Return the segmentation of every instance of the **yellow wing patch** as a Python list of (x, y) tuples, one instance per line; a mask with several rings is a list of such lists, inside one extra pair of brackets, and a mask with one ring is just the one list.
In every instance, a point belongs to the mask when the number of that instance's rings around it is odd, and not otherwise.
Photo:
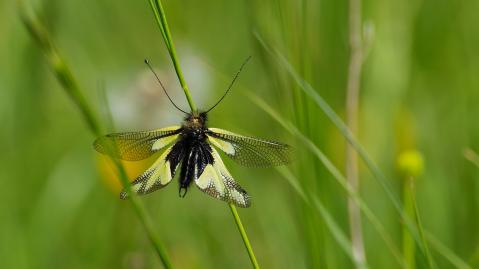
[(211, 136), (208, 136), (208, 140), (215, 146), (225, 152), (226, 154), (230, 155), (234, 155), (236, 151), (235, 150), (234, 145), (226, 141), (215, 138)]
[(249, 196), (234, 180), (222, 161), (217, 151), (212, 147), (212, 155), (214, 160), (214, 164), (208, 164), (199, 178), (195, 179), (195, 182), (198, 188), (212, 197), (234, 204), (240, 207), (250, 207), (250, 200)]
[(200, 177), (196, 180), (196, 185), (202, 190), (207, 190), (207, 193), (216, 198), (220, 198), (220, 197), (224, 196), (225, 190), (224, 184), (223, 183), (220, 177), (217, 172), (213, 166), (214, 165), (208, 164), (205, 168), (203, 172)]
[[(142, 174), (138, 178), (133, 181), (131, 186), (132, 190), (140, 195), (150, 193), (167, 185), (172, 179), (171, 169), (170, 166), (170, 162), (166, 160), (167, 154), (171, 151), (172, 147), (171, 145), (167, 150), (165, 150), (157, 160)], [(120, 199), (125, 199), (129, 197), (125, 190), (120, 195)]]
[(159, 139), (152, 145), (152, 149), (153, 151), (157, 151), (161, 149), (175, 141), (178, 137), (179, 135), (177, 134), (175, 135), (167, 136)]

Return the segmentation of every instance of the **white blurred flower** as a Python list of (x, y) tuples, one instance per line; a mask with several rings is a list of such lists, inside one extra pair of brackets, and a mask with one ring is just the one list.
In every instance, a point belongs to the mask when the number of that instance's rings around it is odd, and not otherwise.
[[(108, 98), (117, 131), (130, 130), (140, 130), (157, 128), (169, 125), (180, 124), (183, 116), (169, 101), (155, 77), (146, 65), (135, 75), (130, 75), (130, 79), (131, 83), (122, 83), (118, 80), (114, 84), (116, 89), (108, 91)], [(184, 73), (184, 76), (196, 104), (201, 110), (203, 102), (211, 92), (211, 81), (207, 66), (200, 58), (195, 56), (187, 50), (181, 50), (181, 66)], [(167, 59), (160, 62), (152, 60), (152, 64), (155, 70), (173, 101), (181, 108), (186, 111), (190, 111), (184, 94), (170, 59)], [(126, 85), (122, 90), (122, 85)]]

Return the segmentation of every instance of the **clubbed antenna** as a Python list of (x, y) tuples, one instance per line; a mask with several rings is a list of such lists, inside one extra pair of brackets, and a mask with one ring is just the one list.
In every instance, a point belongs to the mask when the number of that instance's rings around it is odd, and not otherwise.
[(243, 63), (233, 79), (223, 96), (209, 109), (204, 113), (207, 113), (217, 106), (226, 96), (230, 90), (241, 72), (243, 68), (248, 62), (251, 58), (251, 56), (248, 56), (248, 57)]
[(147, 59), (144, 60), (144, 61), (147, 66), (148, 66), (151, 71), (155, 76), (157, 80), (161, 86), (164, 92), (169, 100), (173, 105), (176, 108), (180, 111), (186, 114), (189, 114), (177, 106), (173, 101), (167, 92), (161, 81), (156, 73), (150, 64), (150, 61)]

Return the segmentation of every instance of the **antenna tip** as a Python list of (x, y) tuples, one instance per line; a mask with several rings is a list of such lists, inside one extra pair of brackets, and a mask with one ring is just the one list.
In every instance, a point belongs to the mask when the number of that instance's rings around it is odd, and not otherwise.
[(146, 57), (144, 60), (144, 63), (148, 65), (150, 62)]

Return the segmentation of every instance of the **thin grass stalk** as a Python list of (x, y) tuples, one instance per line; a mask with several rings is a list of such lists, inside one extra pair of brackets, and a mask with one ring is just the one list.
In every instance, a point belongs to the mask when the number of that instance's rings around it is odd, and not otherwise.
[(366, 261), (360, 261), (354, 256), (352, 244), (323, 204), (320, 199), (311, 194), (308, 193), (300, 186), (299, 181), (288, 168), (284, 167), (278, 167), (277, 169), (287, 181), (293, 188), (296, 192), (308, 206), (314, 207), (319, 214), (320, 214), (324, 221), (328, 230), (329, 230), (339, 245), (351, 260), (354, 264), (356, 268), (360, 268), (365, 269), (369, 267)]
[(144, 227), (147, 232), (148, 237), (152, 243), (156, 253), (159, 256), (164, 268), (168, 269), (173, 268), (172, 264), (168, 255), (165, 247), (161, 244), (161, 240), (159, 236), (155, 231), (155, 227), (151, 218), (148, 214), (145, 208), (138, 197), (135, 192), (132, 191), (131, 186), (123, 166), (119, 160), (112, 158), (119, 173), (119, 177), (124, 188), (127, 192), (134, 209), (134, 210), (141, 221)]
[(256, 36), (265, 49), (277, 58), (293, 78), (301, 87), (300, 87), (307, 95), (311, 97), (320, 108), (339, 130), (349, 143), (356, 151), (360, 156), (366, 165), (389, 198), (397, 212), (398, 212), (416, 241), (420, 247), (421, 251), (425, 253), (424, 247), (419, 237), (417, 229), (411, 218), (405, 215), (402, 209), (401, 204), (396, 196), (392, 191), (388, 181), (375, 162), (371, 159), (366, 151), (356, 139), (344, 122), (340, 118), (323, 98), (313, 89), (311, 85), (302, 79), (295, 71), (286, 59), (278, 51), (274, 51), (266, 45), (259, 35)]
[[(289, 6), (293, 11), (289, 19), (284, 26), (289, 27), (284, 29), (281, 33), (288, 32), (292, 35), (287, 39), (292, 41), (289, 50), (291, 54), (296, 60), (296, 64), (302, 77), (312, 78), (312, 61), (309, 41), (310, 35), (308, 35), (310, 17), (311, 5), (308, 0), (302, 0), (297, 3), (285, 1), (285, 5)], [(324, 228), (328, 228), (330, 224), (330, 216), (324, 215), (319, 218), (315, 216), (314, 210), (318, 210), (322, 213), (324, 208), (319, 200), (306, 207), (302, 218), (306, 220), (307, 225), (305, 231), (310, 255), (310, 266), (315, 267), (320, 267), (331, 264), (331, 256), (326, 253), (330, 252), (324, 247), (328, 239), (323, 235)], [(302, 132), (312, 136), (314, 133), (315, 124), (313, 114), (311, 110), (310, 102), (305, 94), (293, 82), (291, 90), (297, 97), (293, 111), (297, 114), (297, 123)], [(318, 187), (319, 183), (317, 180), (319, 174), (317, 168), (317, 159), (307, 157), (302, 160), (297, 170), (298, 176), (302, 178), (304, 183), (317, 192), (320, 188)], [(334, 232), (332, 232), (333, 238), (338, 239)], [(293, 27), (295, 21), (298, 26)], [(354, 261), (356, 265), (358, 261)], [(311, 216), (311, 210), (313, 215)]]
[[(402, 244), (403, 254), (406, 260), (409, 269), (415, 269), (416, 267), (415, 252), (416, 254), (415, 242), (410, 233), (407, 227), (403, 226), (402, 229)], [(404, 179), (403, 184), (403, 206), (405, 214), (414, 219), (414, 206), (412, 200), (412, 195), (415, 195), (412, 193), (413, 187), (412, 189), (411, 184), (415, 184), (413, 183), (414, 178), (408, 176), (408, 177)]]
[(164, 10), (160, 0), (149, 0), (149, 3), (161, 32), (169, 53), (171, 59), (181, 86), (183, 90), (191, 111), (196, 111), (196, 106), (193, 100), (190, 92), (186, 82), (184, 78), (183, 73), (179, 61), (171, 34), (169, 28)]
[(266, 112), (284, 128), (300, 140), (323, 164), (333, 177), (346, 191), (350, 198), (351, 196), (381, 237), (390, 251), (402, 267), (406, 268), (404, 259), (395, 245), (392, 239), (387, 233), (385, 228), (367, 205), (360, 197), (358, 193), (354, 191), (345, 177), (339, 170), (319, 148), (308, 138), (303, 134), (290, 122), (280, 117), (278, 113), (274, 110), (264, 101), (252, 93), (247, 94), (253, 102)]
[(86, 98), (80, 90), (77, 82), (74, 78), (70, 70), (60, 56), (55, 46), (52, 42), (47, 32), (41, 23), (37, 20), (35, 20), (27, 14), (26, 8), (22, 1), (18, 1), (19, 13), (21, 19), (24, 25), (33, 39), (45, 54), (49, 64), (58, 80), (65, 90), (67, 94), (80, 111), (88, 127), (93, 133), (98, 134), (100, 133), (100, 125), (98, 120), (94, 117), (91, 109), (87, 102)]
[(429, 243), (434, 249), (436, 252), (440, 254), (448, 260), (455, 268), (462, 269), (474, 269), (459, 257), (451, 250), (441, 242), (432, 234), (426, 231), (424, 231), (424, 236)]
[[(346, 123), (353, 134), (358, 134), (358, 117), (359, 97), (361, 78), (363, 59), (363, 54), (361, 32), (362, 25), (361, 16), (361, 0), (349, 0), (349, 32), (350, 60), (349, 64), (346, 97)], [(354, 254), (359, 260), (366, 260), (361, 223), (361, 214), (359, 208), (350, 197), (348, 200), (348, 210), (351, 236)], [(347, 143), (346, 148), (346, 176), (353, 189), (357, 192), (359, 191), (358, 158), (357, 153), (351, 145)]]
[[(429, 249), (428, 244), (425, 239), (423, 227), (420, 216), (416, 199), (416, 177), (422, 173), (422, 158), (418, 151), (405, 151), (398, 156), (398, 167), (404, 177), (403, 184), (403, 197), (404, 211), (406, 215), (414, 219), (416, 223), (421, 241), (425, 247), (425, 255), (428, 268), (432, 269), (436, 267), (435, 263)], [(416, 267), (415, 260), (415, 243), (408, 230), (403, 227), (403, 251), (405, 256), (406, 256), (409, 268), (413, 269)]]
[[(288, 69), (295, 78), (302, 86), (301, 88), (311, 97), (315, 100), (318, 105), (332, 121), (345, 137), (349, 143), (359, 154), (377, 181), (383, 189), (392, 203), (394, 207), (399, 214), (413, 236), (413, 237), (420, 247), (422, 253), (426, 256), (426, 247), (423, 240), (421, 240), (416, 226), (412, 219), (404, 213), (404, 212), (398, 198), (396, 196), (392, 191), (389, 182), (377, 165), (369, 156), (367, 152), (357, 140), (345, 124), (327, 103), (308, 83), (297, 76), (291, 66), (288, 64)], [(281, 61), (286, 64), (286, 59), (281, 56)]]
[[(294, 61), (294, 65), (297, 66), (303, 77), (311, 77), (311, 57), (308, 56), (308, 28), (309, 12), (311, 8), (308, 4), (308, 0), (301, 0), (299, 1), (272, 1), (271, 5), (272, 11), (278, 19), (279, 28), (283, 30), (278, 32), (278, 38), (285, 49)], [(302, 203), (299, 208), (297, 214), (302, 226), (302, 232), (307, 251), (306, 253), (309, 267), (317, 268), (322, 267), (329, 262), (327, 252), (330, 252), (324, 247), (328, 239), (322, 234), (326, 226), (312, 206)], [(290, 102), (293, 109), (288, 113), (301, 131), (310, 134), (314, 126), (310, 124), (311, 112), (309, 108), (309, 102), (298, 86), (290, 81), (283, 81), (289, 86), (281, 85), (272, 88), (277, 88), (285, 86), (288, 90), (286, 99), (290, 98)], [(312, 159), (303, 156), (299, 156), (297, 171), (299, 177), (303, 179), (301, 183), (307, 185), (312, 189), (318, 190), (316, 179), (318, 177), (310, 175), (319, 172), (315, 169), (309, 169), (316, 166), (316, 159)], [(279, 78), (270, 80), (277, 83), (281, 81), (282, 74), (275, 72), (270, 68), (265, 69), (270, 73), (271, 78)], [(263, 57), (264, 65), (269, 67), (271, 59)], [(282, 100), (286, 100), (283, 95), (277, 93), (277, 97), (283, 97)], [(255, 10), (258, 9), (249, 4), (250, 9)], [(250, 28), (255, 28), (261, 23), (259, 22)], [(257, 18), (261, 20), (261, 14), (257, 13)], [(264, 56), (266, 56), (261, 49), (257, 49)]]
[(419, 236), (417, 228), (415, 224), (411, 218), (405, 214), (397, 196), (393, 193), (388, 180), (360, 143), (357, 140), (346, 125), (322, 97), (313, 89), (309, 83), (300, 78), (292, 68), (292, 67), (282, 55), (278, 54), (280, 60), (286, 67), (297, 83), (303, 86), (299, 88), (304, 90), (318, 105), (328, 117), (336, 126), (349, 143), (361, 157), (365, 163), (392, 203), (395, 209), (399, 214), (420, 247), (421, 251), (425, 255), (426, 251), (422, 241)]
[(411, 191), (412, 195), (411, 195), (414, 212), (415, 219), (418, 227), (420, 237), (423, 244), (425, 248), (425, 254), (428, 266), (431, 269), (435, 269), (436, 267), (435, 263), (431, 254), (429, 250), (428, 243), (427, 243), (422, 223), (416, 199), (415, 192), (415, 187), (414, 180), (413, 180), (411, 185), (410, 186), (412, 190)]
[[(191, 110), (192, 111), (196, 111), (196, 106), (192, 99), (191, 94), (188, 87), (183, 75), (176, 52), (169, 28), (164, 10), (160, 0), (149, 0), (149, 3), (161, 32), (166, 46), (169, 52), (170, 57), (172, 61), (177, 75)], [(230, 203), (228, 204), (236, 224), (239, 232), (245, 245), (248, 255), (252, 264), (253, 268), (258, 269), (260, 268), (255, 255), (236, 208), (233, 204)]]
[(242, 237), (245, 247), (246, 248), (252, 264), (253, 268), (260, 268), (258, 263), (251, 245), (243, 225), (236, 208), (233, 204), (229, 203), (229, 207), (233, 215), (238, 229)]
[[(288, 72), (301, 87), (300, 88), (311, 97), (338, 129), (346, 139), (354, 148), (385, 192), (406, 225), (409, 231), (415, 240), (424, 256), (426, 256), (427, 248), (424, 244), (426, 243), (430, 243), (429, 236), (425, 237), (429, 240), (425, 241), (420, 239), (418, 228), (414, 223), (412, 219), (405, 214), (397, 197), (393, 193), (385, 176), (360, 143), (356, 139), (344, 123), (324, 99), (313, 89), (311, 85), (298, 76), (294, 69), (284, 57), (284, 56), (277, 51), (272, 51), (264, 42), (258, 34), (255, 35), (259, 41), (267, 51), (278, 58)], [(459, 260), (461, 264), (468, 264), (451, 251), (446, 248), (437, 249), (444, 246), (437, 239), (434, 246), (436, 251), (447, 258), (452, 262), (456, 262)], [(367, 216), (366, 211), (362, 212)]]
[[(91, 108), (71, 70), (65, 62), (52, 41), (48, 33), (44, 27), (39, 21), (28, 15), (21, 1), (19, 4), (19, 13), (22, 21), (30, 34), (41, 50), (45, 53), (49, 64), (61, 85), (70, 97), (74, 103), (80, 110), (84, 120), (87, 124), (89, 130), (96, 136), (100, 136), (102, 129), (97, 117)], [(145, 208), (135, 195), (131, 195), (130, 201), (138, 218), (142, 224), (149, 239), (164, 267), (168, 269), (173, 268), (168, 255), (158, 235), (155, 231), (153, 223)], [(129, 194), (132, 194), (129, 180), (123, 167), (119, 160), (113, 159), (116, 167), (119, 173), (119, 178), (123, 186)]]
[[(334, 165), (318, 147), (310, 140), (305, 136), (290, 122), (281, 117), (278, 112), (272, 109), (268, 104), (258, 97), (245, 89), (247, 96), (256, 104), (268, 114), (289, 132), (299, 138), (300, 141), (318, 158), (337, 181), (346, 191), (348, 195), (354, 198), (367, 220), (370, 222), (381, 237), (390, 251), (396, 259), (402, 268), (408, 268), (406, 261), (397, 248), (391, 238), (382, 224), (372, 211), (357, 193), (353, 192), (346, 179)], [(445, 258), (458, 269), (473, 269), (470, 265), (458, 256), (440, 241), (432, 234), (425, 230), (423, 230), (424, 237), (432, 248), (434, 250)], [(306, 195), (299, 183), (293, 181), (292, 186), (303, 199)], [(279, 171), (283, 174), (285, 172)]]

